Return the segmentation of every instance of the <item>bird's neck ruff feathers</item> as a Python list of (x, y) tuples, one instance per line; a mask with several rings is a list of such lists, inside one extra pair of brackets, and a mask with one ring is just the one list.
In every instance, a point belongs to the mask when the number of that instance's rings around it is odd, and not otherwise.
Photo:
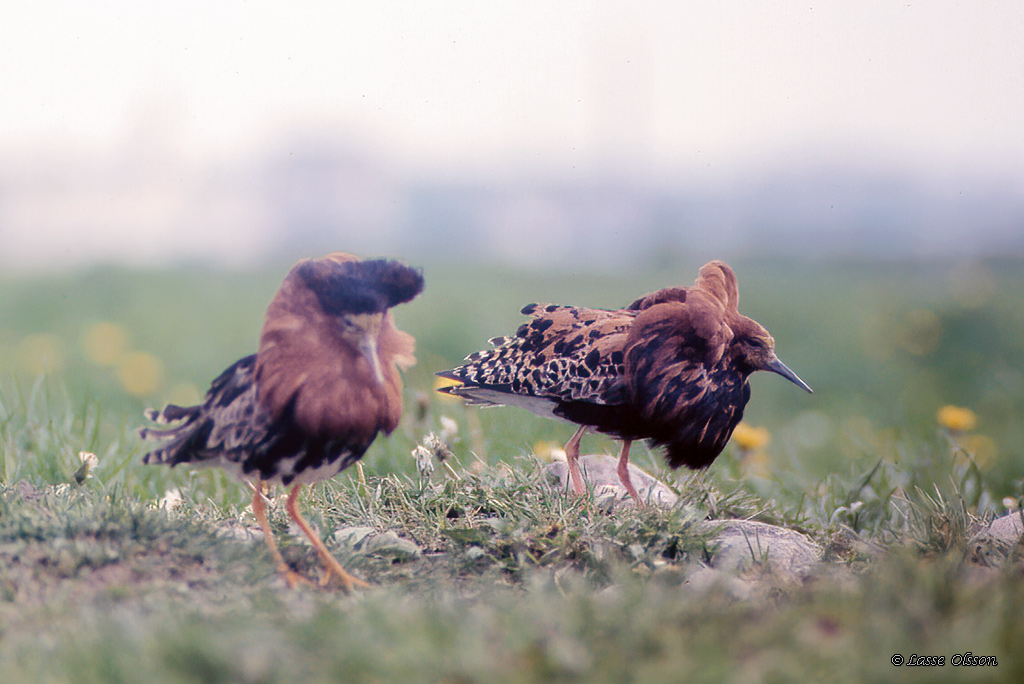
[(737, 279), (731, 267), (719, 260), (714, 260), (702, 266), (696, 279), (694, 287), (712, 296), (720, 302), (726, 311), (738, 315), (738, 300), (739, 300)]
[[(413, 337), (395, 328), (386, 307), (379, 312), (382, 319), (377, 341), (377, 350), (384, 376), (384, 383), (377, 382), (370, 362), (341, 333), (340, 311), (324, 306), (324, 295), (309, 287), (309, 273), (302, 267), (311, 261), (302, 262), (291, 271), (268, 307), (257, 356), (256, 378), (259, 404), (275, 419), (288, 413), (300, 429), (314, 435), (370, 439), (379, 429), (389, 434), (398, 424), (402, 409), (402, 385), (398, 370), (415, 363)], [(423, 278), (416, 273), (421, 288)]]

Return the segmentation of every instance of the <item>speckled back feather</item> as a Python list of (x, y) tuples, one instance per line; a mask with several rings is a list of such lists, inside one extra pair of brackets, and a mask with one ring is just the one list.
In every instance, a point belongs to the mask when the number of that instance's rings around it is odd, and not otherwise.
[[(609, 311), (554, 305), (530, 304), (521, 312), (532, 317), (531, 321), (522, 325), (513, 336), (494, 338), (490, 341), (494, 348), (474, 353), (466, 358), (467, 363), (441, 375), (472, 385), (479, 385), (499, 392), (529, 395), (560, 401), (583, 401), (600, 404), (616, 404), (622, 402), (624, 360), (623, 347), (631, 324), (636, 314), (630, 311)], [(460, 394), (458, 386), (451, 393)]]

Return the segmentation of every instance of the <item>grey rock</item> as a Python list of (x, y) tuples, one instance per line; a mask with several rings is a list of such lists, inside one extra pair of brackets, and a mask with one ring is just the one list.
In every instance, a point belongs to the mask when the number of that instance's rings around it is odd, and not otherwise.
[[(610, 503), (614, 505), (634, 505), (620, 481), (617, 472), (618, 458), (608, 455), (581, 455), (579, 459), (580, 468), (585, 481), (593, 490), (595, 499), (600, 503)], [(636, 465), (629, 463), (630, 478), (642, 500), (648, 503), (667, 508), (672, 507), (679, 498), (668, 485), (658, 480)], [(563, 487), (568, 487), (568, 466), (566, 461), (558, 460), (545, 466), (548, 476)]]
[(1013, 544), (1017, 543), (1024, 534), (1024, 524), (1020, 512), (1014, 512), (995, 519), (986, 527), (980, 531), (975, 536), (976, 538), (984, 536), (998, 539)]
[(264, 538), (262, 530), (257, 526), (248, 526), (237, 520), (228, 519), (217, 523), (215, 527), (216, 534), (221, 537), (241, 541), (258, 542), (262, 542)]
[(350, 526), (336, 529), (334, 532), (334, 540), (339, 544), (358, 549), (365, 540), (376, 532), (376, 528), (369, 526)]
[[(743, 520), (717, 520), (704, 523), (716, 531), (714, 554), (707, 567), (689, 574), (688, 583), (702, 585), (715, 582), (727, 577), (729, 592), (743, 596), (748, 590), (746, 583), (751, 577), (770, 577), (779, 583), (802, 583), (820, 566), (824, 550), (803, 533), (765, 523)], [(593, 487), (596, 502), (614, 505), (633, 505), (617, 475), (617, 458), (606, 455), (585, 455), (580, 457), (581, 470), (588, 485)], [(637, 466), (630, 464), (630, 476), (642, 499), (656, 505), (669, 508), (679, 500), (670, 487)], [(564, 488), (568, 486), (568, 468), (565, 461), (556, 461), (545, 467), (549, 477)]]
[(823, 549), (803, 534), (794, 530), (755, 521), (739, 520), (718, 520), (704, 524), (718, 528), (715, 551), (709, 564), (714, 569), (730, 571), (737, 574), (768, 573), (787, 583), (801, 583), (815, 571), (822, 559)]
[(366, 551), (379, 556), (388, 557), (398, 561), (405, 561), (414, 559), (422, 555), (422, 549), (413, 541), (400, 537), (395, 532), (388, 531), (372, 536), (366, 540), (363, 546)]
[(409, 560), (419, 557), (422, 553), (422, 549), (413, 541), (400, 537), (394, 531), (377, 532), (375, 528), (367, 526), (353, 526), (336, 529), (334, 533), (334, 539), (339, 543), (357, 550), (401, 561)]
[(1024, 524), (1019, 511), (995, 519), (988, 525), (979, 530), (971, 539), (968, 544), (970, 561), (978, 565), (987, 567), (1000, 565), (1013, 551), (1024, 535)]

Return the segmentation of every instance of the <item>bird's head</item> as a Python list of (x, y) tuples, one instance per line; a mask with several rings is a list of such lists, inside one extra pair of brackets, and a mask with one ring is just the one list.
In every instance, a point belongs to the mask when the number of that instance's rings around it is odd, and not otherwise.
[(733, 332), (732, 347), (735, 362), (745, 374), (760, 370), (777, 373), (808, 392), (814, 391), (782, 362), (775, 353), (773, 339), (766, 329), (754, 320), (740, 314), (738, 310), (738, 286), (734, 271), (724, 262), (716, 260), (707, 263), (700, 270), (694, 288), (703, 291), (717, 300), (727, 325)]
[(741, 323), (734, 326), (735, 336), (733, 342), (737, 362), (747, 373), (760, 370), (774, 372), (789, 380), (809, 393), (813, 393), (812, 389), (781, 361), (775, 353), (773, 339), (766, 329), (751, 319), (743, 317)]
[(410, 301), (423, 289), (424, 281), (421, 272), (395, 261), (381, 259), (365, 261), (344, 253), (334, 253), (322, 258), (305, 260), (295, 267), (293, 272), (314, 295), (323, 312), (337, 321), (341, 338), (355, 348), (367, 360), (378, 383), (383, 384), (385, 380), (384, 371), (378, 353), (378, 342), (388, 309), (398, 304)]
[(342, 253), (334, 253), (322, 258), (304, 260), (294, 267), (292, 274), (299, 278), (304, 286), (315, 294), (324, 313), (331, 315), (379, 314), (394, 306), (409, 301), (422, 291), (424, 282), (422, 273), (399, 262), (385, 259), (364, 260)]

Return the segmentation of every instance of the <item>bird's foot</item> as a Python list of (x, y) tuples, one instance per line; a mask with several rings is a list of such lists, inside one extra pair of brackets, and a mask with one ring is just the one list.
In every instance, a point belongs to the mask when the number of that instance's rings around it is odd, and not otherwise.
[(627, 493), (628, 498), (632, 500), (638, 509), (643, 510), (647, 508), (648, 504), (646, 500), (642, 498), (632, 483), (627, 473), (626, 477), (619, 477)]
[(313, 581), (297, 572), (290, 569), (281, 569), (280, 571), (289, 588), (293, 589), (299, 586), (306, 586), (310, 587), (314, 586)]
[(321, 577), (318, 584), (322, 588), (326, 588), (331, 585), (332, 580), (336, 580), (347, 593), (351, 593), (354, 587), (367, 588), (372, 585), (346, 571), (334, 557), (329, 554), (321, 557), (325, 572)]

